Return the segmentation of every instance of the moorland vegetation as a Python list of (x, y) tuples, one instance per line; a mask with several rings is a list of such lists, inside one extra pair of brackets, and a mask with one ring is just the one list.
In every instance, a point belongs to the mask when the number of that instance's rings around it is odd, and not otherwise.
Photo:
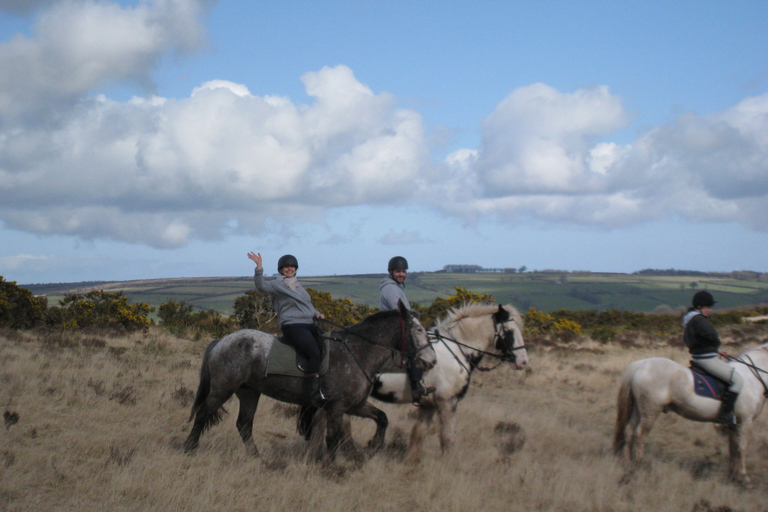
[[(744, 489), (727, 480), (727, 446), (711, 425), (695, 424), (674, 415), (663, 415), (649, 440), (645, 465), (636, 469), (612, 454), (611, 444), (618, 379), (629, 361), (657, 355), (684, 362), (687, 358), (679, 331), (651, 315), (559, 316), (529, 311), (526, 342), (531, 362), (528, 371), (514, 371), (506, 366), (475, 375), (457, 414), (457, 449), (441, 456), (436, 435), (427, 436), (424, 459), (415, 466), (404, 459), (414, 407), (379, 404), (391, 420), (384, 450), (357, 458), (338, 457), (335, 461), (316, 462), (316, 446), (295, 433), (296, 408), (263, 397), (253, 432), (262, 456), (254, 458), (246, 454), (235, 426), (236, 414), (230, 414), (204, 437), (195, 456), (186, 455), (181, 446), (190, 429), (188, 419), (203, 352), (212, 335), (192, 321), (198, 313), (181, 303), (166, 307), (159, 322), (152, 322), (143, 307), (126, 312), (121, 295), (84, 297), (57, 305), (60, 324), (46, 324), (48, 308), (33, 309), (31, 317), (43, 322), (30, 327), (0, 327), (0, 400), (5, 424), (0, 430), (0, 509), (11, 511), (44, 510), (224, 510), (297, 511), (351, 510), (392, 511), (509, 510), (742, 512), (765, 510), (765, 494), (768, 489), (768, 461), (762, 455), (768, 442), (764, 419), (756, 427), (746, 460), (755, 488)], [(734, 322), (725, 315), (719, 327), (726, 349), (735, 354), (768, 340), (768, 325), (764, 322)], [(5, 282), (1, 305), (3, 322), (34, 303), (33, 297)], [(375, 430), (372, 421), (352, 419), (353, 442), (363, 447)], [(244, 307), (239, 321), (272, 322), (269, 312), (255, 304), (252, 310)], [(612, 323), (613, 339), (592, 339), (590, 319)], [(458, 289), (455, 301), (491, 299)], [(115, 315), (108, 327), (96, 327), (96, 317)], [(350, 315), (355, 309), (343, 300), (333, 306)], [(8, 304), (8, 289), (16, 293), (17, 304)], [(117, 322), (135, 315), (148, 322)], [(224, 406), (232, 413), (238, 408), (235, 400)]]

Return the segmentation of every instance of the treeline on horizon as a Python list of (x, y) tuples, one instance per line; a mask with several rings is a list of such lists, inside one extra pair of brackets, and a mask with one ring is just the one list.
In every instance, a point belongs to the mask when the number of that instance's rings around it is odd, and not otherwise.
[[(633, 272), (629, 275), (683, 277), (707, 277), (730, 278), (748, 281), (761, 281), (768, 282), (768, 273), (746, 270), (726, 272), (711, 272), (676, 269), (653, 269), (649, 268)], [(524, 273), (528, 270), (526, 266), (503, 268), (485, 268), (479, 265), (464, 264), (445, 265), (438, 273)], [(531, 273), (554, 274), (589, 274), (614, 273), (608, 272), (598, 272), (582, 270), (570, 270), (544, 269), (531, 271)]]
[[(730, 278), (745, 281), (751, 281), (768, 282), (768, 273), (746, 270), (724, 272), (685, 270), (672, 268), (668, 269), (645, 269), (626, 274), (622, 273), (581, 270), (535, 269), (529, 271), (525, 265), (518, 268), (486, 268), (479, 265), (465, 264), (452, 264), (444, 266), (441, 270), (433, 271), (435, 273), (458, 273), (462, 274), (481, 273), (505, 273), (520, 274), (524, 273), (588, 275), (595, 274), (634, 275), (668, 277), (707, 277)], [(123, 281), (159, 280), (165, 278), (147, 279), (136, 279), (107, 281), (103, 280), (47, 283), (28, 283), (20, 285), (33, 290), (38, 287), (44, 286), (55, 291), (57, 286), (64, 291), (70, 291), (71, 285), (76, 284), (82, 287), (95, 287)], [(383, 273), (359, 274), (362, 275), (379, 275)], [(415, 273), (430, 273), (430, 271), (414, 272)], [(313, 277), (326, 277), (319, 275)]]

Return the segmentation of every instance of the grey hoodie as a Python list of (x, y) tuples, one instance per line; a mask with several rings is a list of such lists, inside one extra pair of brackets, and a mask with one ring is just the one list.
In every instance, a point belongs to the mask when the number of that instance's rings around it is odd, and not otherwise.
[(410, 309), (410, 304), (404, 293), (404, 284), (398, 283), (390, 277), (386, 277), (380, 281), (380, 310), (388, 310), (397, 309), (398, 298), (402, 301), (406, 308)]
[(263, 270), (256, 269), (254, 276), (255, 287), (260, 291), (269, 294), (281, 325), (302, 324), (313, 324), (314, 319), (319, 313), (312, 304), (311, 298), (304, 288), (297, 282), (294, 290), (284, 284), (282, 277), (268, 281), (264, 279)]

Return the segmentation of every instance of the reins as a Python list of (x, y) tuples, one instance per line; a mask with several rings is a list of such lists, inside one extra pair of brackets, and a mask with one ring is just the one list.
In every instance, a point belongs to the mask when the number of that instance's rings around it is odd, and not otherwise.
[[(723, 353), (723, 357), (730, 361), (737, 362), (744, 365), (748, 367), (753, 374), (760, 382), (764, 388), (764, 396), (768, 399), (768, 386), (763, 378), (761, 374), (768, 374), (768, 371), (762, 369), (755, 365), (754, 361), (748, 354), (744, 354), (739, 357), (733, 357)], [(739, 358), (744, 357), (748, 359), (749, 363), (746, 362)]]
[[(405, 320), (400, 316), (400, 323), (402, 344), (400, 350), (388, 346), (377, 342), (359, 333), (353, 332), (349, 328), (336, 323), (327, 319), (323, 319), (323, 321), (339, 329), (341, 334), (350, 334), (356, 336), (369, 344), (389, 350), (395, 366), (401, 368), (405, 368), (405, 361), (416, 355), (427, 347), (416, 348), (414, 344), (414, 352), (413, 356), (409, 356), (405, 350), (407, 339)], [(346, 336), (337, 337), (323, 334), (323, 337), (328, 340), (342, 343), (352, 357), (358, 367), (371, 385), (375, 385), (375, 379), (369, 376), (364, 369), (361, 362), (350, 346)], [(394, 362), (395, 355), (400, 354), (400, 364)]]

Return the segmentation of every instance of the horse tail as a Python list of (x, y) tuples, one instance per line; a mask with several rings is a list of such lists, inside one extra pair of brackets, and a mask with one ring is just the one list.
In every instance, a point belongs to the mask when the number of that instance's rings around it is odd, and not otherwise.
[(621, 455), (626, 442), (626, 428), (635, 405), (635, 398), (632, 389), (632, 382), (633, 372), (626, 371), (623, 377), (617, 397), (617, 414), (614, 435), (613, 447), (615, 455)]
[[(211, 376), (209, 366), (210, 353), (213, 347), (221, 340), (215, 340), (209, 344), (204, 353), (200, 373), (200, 381), (192, 407), (190, 416), (188, 422), (192, 421), (201, 410), (210, 392), (211, 382)], [(220, 421), (220, 414), (217, 410), (211, 416), (207, 423), (214, 424)]]
[(304, 439), (308, 441), (311, 439), (313, 423), (317, 408), (311, 406), (301, 405), (297, 420), (297, 430), (300, 435), (304, 437)]

